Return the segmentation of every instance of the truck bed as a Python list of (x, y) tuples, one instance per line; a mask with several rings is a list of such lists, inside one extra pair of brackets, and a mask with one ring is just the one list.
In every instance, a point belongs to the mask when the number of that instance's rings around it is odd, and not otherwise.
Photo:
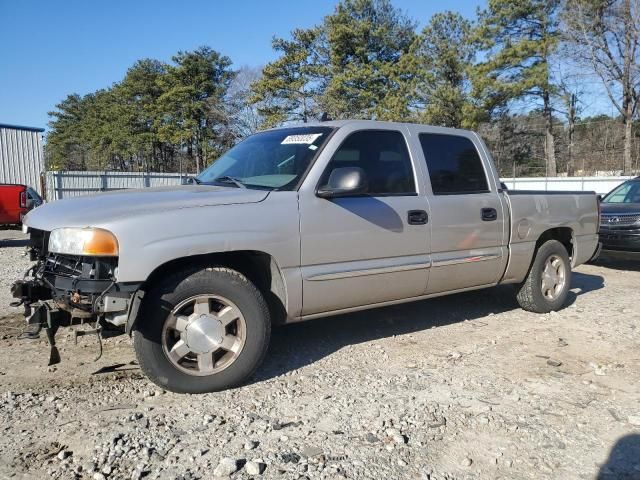
[(595, 192), (575, 191), (551, 191), (507, 190), (503, 191), (509, 210), (509, 222), (508, 241), (511, 257), (503, 281), (513, 281), (524, 277), (531, 261), (536, 244), (542, 238), (544, 233), (553, 230), (564, 238), (563, 242), (571, 251), (572, 265), (576, 266), (586, 262), (592, 257), (598, 245), (598, 199)]

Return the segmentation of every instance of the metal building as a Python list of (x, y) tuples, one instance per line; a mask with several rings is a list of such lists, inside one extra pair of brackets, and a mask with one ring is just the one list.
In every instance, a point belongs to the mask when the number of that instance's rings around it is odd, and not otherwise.
[(0, 124), (0, 183), (11, 183), (24, 184), (30, 186), (42, 194), (41, 174), (44, 170), (44, 161), (42, 137), (44, 129), (39, 128), (4, 124)]

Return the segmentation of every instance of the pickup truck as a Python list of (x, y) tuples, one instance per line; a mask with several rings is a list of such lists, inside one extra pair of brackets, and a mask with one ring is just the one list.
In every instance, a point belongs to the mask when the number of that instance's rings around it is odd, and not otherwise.
[(20, 225), (24, 216), (33, 208), (41, 205), (43, 201), (36, 191), (26, 185), (16, 184), (0, 184), (0, 226)]
[(30, 255), (35, 265), (11, 287), (17, 304), (23, 304), (29, 322), (45, 329), (51, 344), (51, 361), (59, 361), (54, 335), (58, 327), (89, 322), (96, 332), (115, 325), (131, 336), (141, 370), (160, 387), (177, 392), (200, 393), (225, 389), (245, 382), (259, 366), (268, 348), (271, 326), (505, 284), (515, 284), (517, 300), (524, 310), (543, 313), (563, 308), (570, 285), (572, 268), (591, 259), (598, 244), (599, 205), (595, 193), (504, 191), (488, 151), (478, 134), (468, 131), (411, 124), (370, 121), (331, 121), (259, 131), (235, 146), (195, 178), (191, 185), (121, 191), (53, 202), (29, 213), (23, 223), (30, 234)]

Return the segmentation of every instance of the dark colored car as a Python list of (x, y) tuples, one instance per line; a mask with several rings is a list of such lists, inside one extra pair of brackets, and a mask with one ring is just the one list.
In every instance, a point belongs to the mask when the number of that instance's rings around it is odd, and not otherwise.
[(601, 222), (599, 232), (603, 250), (608, 250), (632, 252), (640, 252), (640, 176), (629, 180), (618, 186), (603, 198), (601, 204)]
[(33, 208), (37, 207), (43, 203), (42, 199), (35, 190), (30, 187), (19, 184), (0, 184), (0, 226), (11, 225), (20, 225), (24, 216)]

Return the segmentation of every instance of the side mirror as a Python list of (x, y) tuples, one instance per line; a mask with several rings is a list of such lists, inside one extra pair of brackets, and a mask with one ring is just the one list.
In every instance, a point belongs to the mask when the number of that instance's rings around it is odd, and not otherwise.
[(364, 171), (358, 167), (342, 167), (333, 169), (329, 177), (327, 184), (319, 188), (316, 194), (318, 197), (327, 199), (360, 195), (366, 193), (368, 189), (368, 183)]

